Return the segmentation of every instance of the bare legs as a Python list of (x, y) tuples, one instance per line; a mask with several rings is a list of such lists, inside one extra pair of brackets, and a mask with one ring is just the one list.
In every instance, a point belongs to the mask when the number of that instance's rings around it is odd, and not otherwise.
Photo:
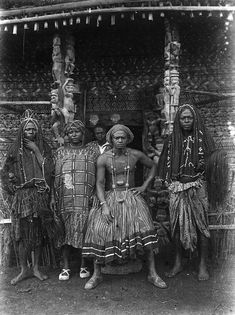
[[(63, 269), (60, 275), (59, 276), (59, 280), (69, 280), (70, 275), (69, 260), (71, 252), (72, 246), (65, 244), (62, 248), (63, 265)], [(86, 267), (86, 263), (84, 258), (82, 256), (81, 260), (80, 275), (81, 278), (85, 278), (90, 276), (90, 274)]]
[[(16, 277), (11, 280), (11, 284), (13, 285), (17, 285), (16, 284), (24, 279), (28, 278), (30, 276), (29, 269), (27, 265), (27, 252), (22, 242), (20, 242), (18, 246), (19, 258), (21, 271), (20, 272)], [(41, 252), (41, 247), (37, 247), (34, 252), (34, 258), (33, 271), (33, 275), (42, 281), (48, 278), (47, 275), (42, 274), (39, 270), (39, 260)]]
[(85, 285), (85, 289), (88, 290), (95, 288), (97, 285), (103, 281), (103, 279), (101, 271), (101, 265), (99, 264), (94, 260), (94, 272), (92, 276), (89, 280)]
[[(201, 280), (199, 281), (207, 280), (209, 279), (209, 275), (206, 262), (208, 254), (208, 238), (206, 238), (203, 234), (198, 231), (198, 247), (199, 259), (198, 280)], [(176, 254), (173, 268), (168, 272), (166, 274), (167, 277), (173, 277), (175, 276), (183, 270), (182, 259), (182, 249), (180, 240), (179, 231), (177, 231), (175, 235), (174, 242), (175, 247), (176, 251)]]
[[(155, 265), (154, 254), (151, 250), (147, 252), (148, 262), (148, 267), (149, 271), (147, 279), (151, 283), (155, 286), (159, 288), (166, 288), (167, 286), (165, 282), (160, 278), (156, 271)], [(92, 276), (85, 286), (85, 289), (89, 290), (94, 288), (100, 284), (103, 280), (102, 274), (101, 271), (101, 265), (94, 261), (94, 272)]]
[(167, 271), (166, 276), (170, 278), (173, 277), (179, 273), (183, 270), (182, 261), (182, 248), (180, 240), (180, 235), (179, 231), (180, 230), (176, 231), (174, 240), (174, 244), (176, 252), (176, 254), (173, 268), (168, 272)]
[(148, 265), (149, 273), (147, 278), (149, 282), (153, 284), (155, 286), (159, 288), (167, 288), (167, 286), (165, 282), (160, 278), (156, 271), (155, 264), (154, 255), (153, 251), (148, 251)]
[(39, 271), (39, 260), (41, 252), (41, 247), (37, 247), (36, 249), (35, 247), (34, 256), (34, 260), (33, 271), (33, 275), (37, 278), (42, 281), (47, 279), (48, 277), (48, 276)]
[(71, 249), (69, 245), (64, 245), (62, 248), (62, 252), (63, 264), (63, 268), (65, 269), (69, 269), (69, 260)]

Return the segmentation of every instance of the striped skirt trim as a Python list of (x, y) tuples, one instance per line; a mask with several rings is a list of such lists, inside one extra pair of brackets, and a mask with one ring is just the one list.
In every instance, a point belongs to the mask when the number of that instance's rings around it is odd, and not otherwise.
[(107, 225), (102, 214), (102, 210), (97, 203), (93, 207), (91, 210), (88, 221), (88, 226), (85, 238), (82, 252), (84, 257), (89, 258), (94, 258), (99, 263), (105, 264), (114, 261), (122, 261), (128, 259), (135, 259), (138, 255), (143, 255), (146, 249), (151, 249), (157, 252), (158, 248), (158, 240), (157, 233), (154, 229), (153, 222), (149, 210), (145, 201), (141, 196), (136, 196), (129, 190), (124, 202), (117, 202), (113, 191), (106, 193), (106, 201), (110, 207), (114, 218), (113, 222)]

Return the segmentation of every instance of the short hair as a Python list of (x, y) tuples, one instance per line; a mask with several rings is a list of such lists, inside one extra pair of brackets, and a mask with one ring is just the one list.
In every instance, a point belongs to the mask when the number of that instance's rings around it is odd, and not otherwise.
[(102, 123), (98, 123), (93, 127), (93, 131), (94, 133), (96, 128), (102, 128), (105, 132), (107, 129), (107, 127)]

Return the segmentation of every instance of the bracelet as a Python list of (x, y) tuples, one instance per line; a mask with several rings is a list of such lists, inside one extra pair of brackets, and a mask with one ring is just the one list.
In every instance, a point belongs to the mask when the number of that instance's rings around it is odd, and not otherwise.
[(101, 206), (107, 202), (105, 201), (101, 202), (100, 203)]

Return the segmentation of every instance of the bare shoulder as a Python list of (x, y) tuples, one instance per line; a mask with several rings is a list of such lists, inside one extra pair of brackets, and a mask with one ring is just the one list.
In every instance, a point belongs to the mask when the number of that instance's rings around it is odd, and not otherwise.
[(145, 155), (142, 151), (130, 148), (129, 149), (130, 155), (131, 155), (137, 158), (138, 159), (143, 158)]
[(110, 150), (108, 151), (107, 151), (100, 155), (99, 156), (97, 160), (97, 165), (105, 165), (107, 161), (109, 158), (110, 157), (112, 156), (112, 151)]

